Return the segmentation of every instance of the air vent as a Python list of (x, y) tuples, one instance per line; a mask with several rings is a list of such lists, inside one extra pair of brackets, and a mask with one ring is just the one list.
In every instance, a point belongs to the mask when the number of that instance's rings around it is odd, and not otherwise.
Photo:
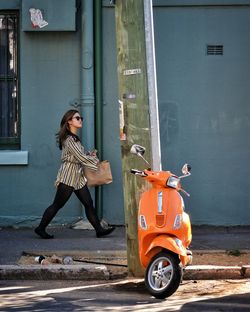
[(207, 55), (223, 55), (223, 45), (207, 45)]

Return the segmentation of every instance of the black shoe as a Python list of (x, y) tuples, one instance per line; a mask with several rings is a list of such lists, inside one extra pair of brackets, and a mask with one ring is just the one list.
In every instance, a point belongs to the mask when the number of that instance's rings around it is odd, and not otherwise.
[(106, 229), (104, 229), (104, 228), (96, 232), (96, 236), (99, 238), (107, 235), (111, 233), (115, 230), (115, 227), (113, 226), (111, 227), (110, 227)]
[(50, 239), (54, 238), (54, 236), (47, 233), (45, 230), (38, 227), (36, 228), (34, 229), (36, 230), (34, 230), (36, 234), (40, 236), (41, 238), (46, 239)]

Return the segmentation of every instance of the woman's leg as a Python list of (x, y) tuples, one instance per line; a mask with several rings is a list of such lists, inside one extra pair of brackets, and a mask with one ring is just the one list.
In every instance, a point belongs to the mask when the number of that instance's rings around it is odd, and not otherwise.
[(60, 209), (65, 205), (74, 190), (73, 187), (71, 187), (61, 183), (58, 187), (57, 190), (53, 203), (46, 209), (44, 213), (41, 221), (39, 225), (35, 230), (36, 233), (43, 238), (53, 238), (53, 236), (48, 234), (45, 230), (48, 225), (52, 220)]
[(109, 227), (108, 229), (104, 229), (101, 225), (99, 220), (95, 209), (93, 205), (93, 201), (91, 197), (91, 195), (87, 186), (85, 185), (84, 187), (78, 190), (75, 190), (75, 193), (78, 198), (84, 206), (85, 208), (86, 216), (88, 220), (94, 228), (96, 232), (97, 237), (99, 237), (110, 234), (114, 229), (114, 227)]

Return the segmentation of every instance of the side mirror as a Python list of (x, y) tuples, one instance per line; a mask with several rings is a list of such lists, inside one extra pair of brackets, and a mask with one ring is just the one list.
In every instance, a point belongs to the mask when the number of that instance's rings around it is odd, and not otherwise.
[(135, 144), (133, 145), (132, 146), (130, 150), (130, 153), (135, 154), (140, 157), (150, 166), (150, 164), (148, 162), (143, 156), (146, 150), (145, 147), (144, 147), (140, 145)]
[(141, 157), (142, 156), (144, 155), (146, 149), (145, 148), (145, 147), (135, 144), (131, 146), (130, 152), (133, 154), (135, 154)]
[(184, 166), (182, 168), (182, 173), (185, 175), (190, 175), (191, 167), (192, 166), (188, 164), (184, 164)]

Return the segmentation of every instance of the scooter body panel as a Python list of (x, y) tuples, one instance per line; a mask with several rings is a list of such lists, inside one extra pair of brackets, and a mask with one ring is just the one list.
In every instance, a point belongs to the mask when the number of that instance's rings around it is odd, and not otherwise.
[(173, 252), (184, 258), (187, 256), (186, 251), (186, 250), (182, 245), (180, 240), (172, 236), (169, 236), (165, 234), (161, 234), (152, 239), (150, 244), (145, 252), (146, 253), (141, 254), (141, 259), (142, 265), (146, 268), (150, 260), (158, 253), (165, 249)]
[(152, 257), (163, 249), (166, 249), (178, 254), (183, 265), (188, 264), (186, 249), (192, 241), (191, 226), (189, 216), (183, 210), (184, 206), (183, 199), (177, 190), (167, 187), (154, 187), (142, 194), (139, 207), (138, 228), (139, 248), (139, 252), (141, 264), (146, 267)]

